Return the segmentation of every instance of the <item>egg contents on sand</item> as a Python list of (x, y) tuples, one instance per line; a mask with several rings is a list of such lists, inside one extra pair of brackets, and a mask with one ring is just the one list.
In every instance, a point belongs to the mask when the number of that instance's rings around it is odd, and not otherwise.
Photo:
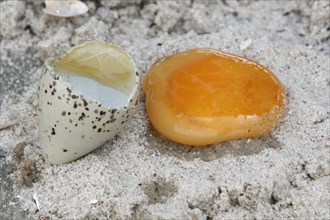
[(278, 123), (285, 110), (285, 94), (283, 86), (276, 76), (268, 69), (255, 62), (245, 58), (210, 49), (193, 49), (163, 58), (155, 63), (148, 72), (144, 80), (143, 89), (146, 95), (146, 107), (149, 118), (154, 128), (161, 134), (173, 141), (183, 144), (197, 146), (202, 146), (236, 139), (256, 137), (269, 133)]

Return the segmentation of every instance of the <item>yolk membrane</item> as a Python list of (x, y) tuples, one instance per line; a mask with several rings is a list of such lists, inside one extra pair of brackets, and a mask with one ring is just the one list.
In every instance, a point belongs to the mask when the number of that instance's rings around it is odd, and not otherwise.
[(56, 62), (54, 66), (56, 72), (62, 75), (78, 76), (92, 79), (105, 86), (111, 87), (126, 94), (129, 94), (129, 89), (131, 84), (134, 83), (134, 66), (130, 57), (124, 50), (114, 45), (96, 41), (91, 41), (75, 48)]
[(148, 72), (144, 82), (143, 88), (146, 95), (146, 106), (148, 115), (152, 124), (159, 133), (172, 140), (187, 145), (201, 146), (236, 139), (261, 136), (268, 133), (276, 126), (284, 111), (284, 88), (274, 74), (264, 67), (250, 60), (210, 49), (194, 49), (163, 58), (155, 63)]

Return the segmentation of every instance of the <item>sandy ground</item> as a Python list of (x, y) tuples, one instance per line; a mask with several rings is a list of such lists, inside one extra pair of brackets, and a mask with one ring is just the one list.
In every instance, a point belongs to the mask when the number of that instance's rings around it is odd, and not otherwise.
[[(1, 44), (1, 60), (0, 173), (0, 219), (222, 219), (330, 219), (330, 172), (329, 165), (330, 95), (330, 59), (330, 1), (204, 1), (200, 0), (190, 1), (102, 1), (88, 2), (89, 14), (69, 19), (52, 17), (43, 14), (41, 1), (24, 1), (2, 1), (0, 30)], [(132, 54), (140, 71), (142, 80), (147, 70), (157, 59), (189, 48), (208, 47), (244, 56), (259, 62), (273, 71), (285, 86), (287, 95), (287, 111), (282, 123), (268, 136), (256, 139), (233, 141), (204, 148), (191, 148), (170, 142), (153, 131), (145, 112), (144, 97), (141, 93), (137, 112), (122, 133), (95, 151), (72, 163), (55, 166), (49, 164), (43, 160), (38, 139), (38, 123), (36, 115), (36, 97), (37, 83), (44, 59), (64, 54), (70, 47), (90, 39), (104, 40), (120, 45)], [(34, 193), (38, 194), (41, 210), (37, 211), (36, 205), (32, 197)]]

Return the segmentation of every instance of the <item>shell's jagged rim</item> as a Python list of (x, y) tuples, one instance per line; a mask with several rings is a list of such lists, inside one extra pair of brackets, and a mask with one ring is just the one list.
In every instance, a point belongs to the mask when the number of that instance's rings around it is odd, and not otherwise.
[(134, 95), (138, 90), (139, 82), (139, 78), (136, 72), (136, 66), (131, 56), (121, 48), (115, 45), (96, 41), (91, 41), (74, 48), (61, 58), (57, 60), (55, 59), (49, 59), (47, 62), (49, 70), (58, 75), (74, 89), (87, 96), (105, 105), (118, 108), (127, 106), (129, 102), (135, 95)]

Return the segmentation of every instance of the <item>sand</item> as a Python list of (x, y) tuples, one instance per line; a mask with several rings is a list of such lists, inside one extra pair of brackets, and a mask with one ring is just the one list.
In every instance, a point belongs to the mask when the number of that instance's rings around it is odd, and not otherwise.
[[(104, 1), (88, 2), (89, 12), (82, 16), (67, 19), (48, 16), (42, 13), (42, 1), (1, 1), (0, 6), (1, 67), (0, 166), (0, 219), (222, 219), (330, 219), (330, 170), (329, 143), (330, 121), (330, 75), (330, 5), (329, 1), (173, 1)], [(78, 160), (64, 165), (51, 165), (42, 158), (38, 137), (37, 102), (36, 93), (38, 80), (44, 60), (49, 57), (62, 55), (72, 46), (91, 39), (107, 41), (120, 45), (134, 57), (140, 72), (142, 81), (147, 70), (157, 59), (189, 48), (208, 47), (240, 55), (255, 60), (274, 72), (286, 87), (287, 107), (285, 116), (280, 124), (271, 134), (261, 138), (233, 141), (202, 148), (192, 148), (174, 143), (162, 137), (153, 130), (146, 115), (143, 92), (140, 94), (138, 110), (123, 132), (93, 152)], [(36, 192), (38, 196), (40, 211), (33, 197)]]

